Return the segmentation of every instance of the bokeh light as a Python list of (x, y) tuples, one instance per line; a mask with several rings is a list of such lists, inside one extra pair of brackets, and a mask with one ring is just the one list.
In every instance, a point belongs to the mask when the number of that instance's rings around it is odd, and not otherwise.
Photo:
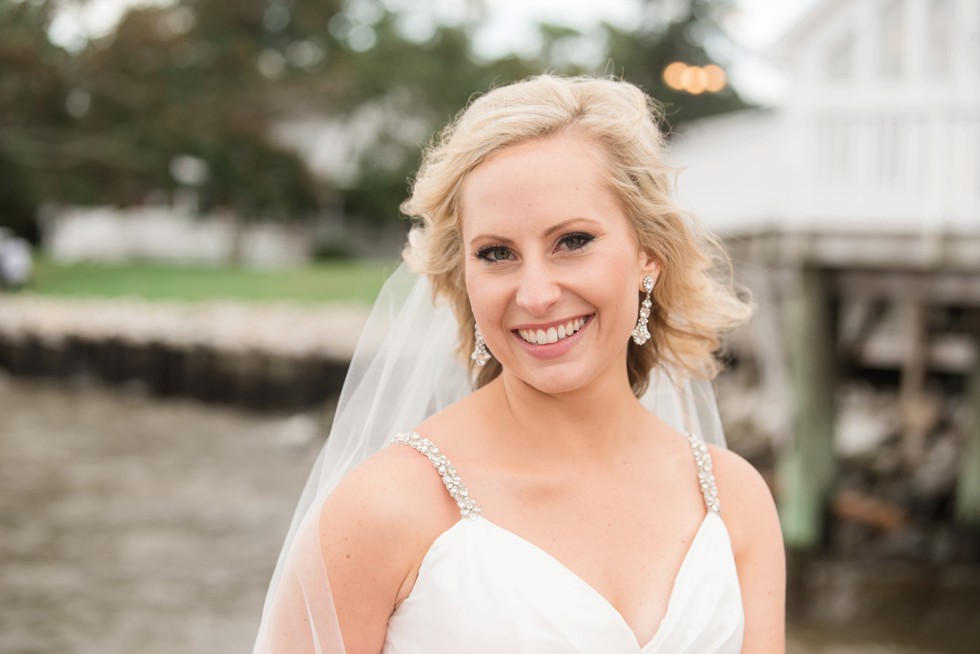
[(706, 92), (711, 93), (717, 93), (723, 90), (727, 84), (727, 75), (721, 67), (715, 64), (710, 64), (703, 67), (691, 65), (676, 60), (665, 67), (662, 76), (665, 84), (672, 89), (694, 95), (698, 95)]

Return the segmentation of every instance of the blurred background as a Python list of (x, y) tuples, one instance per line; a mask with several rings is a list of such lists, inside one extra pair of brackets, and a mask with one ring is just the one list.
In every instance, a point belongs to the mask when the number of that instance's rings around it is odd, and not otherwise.
[(980, 636), (980, 85), (980, 4), (974, 0), (431, 0), (0, 0), (0, 652), (15, 654), (47, 652), (250, 652), (269, 578), (299, 492), (330, 424), (332, 408), (370, 302), (397, 261), (408, 225), (398, 210), (427, 139), (476, 93), (538, 72), (614, 74), (636, 83), (661, 102), (680, 199), (728, 242), (739, 280), (757, 297), (759, 313), (725, 348), (729, 369), (715, 384), (731, 447), (763, 471), (778, 501), (790, 562), (789, 652), (976, 652)]

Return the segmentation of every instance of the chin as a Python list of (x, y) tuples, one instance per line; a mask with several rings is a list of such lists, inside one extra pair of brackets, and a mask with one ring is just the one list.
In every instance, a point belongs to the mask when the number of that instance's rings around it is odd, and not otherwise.
[(543, 369), (532, 371), (523, 371), (519, 374), (511, 374), (513, 378), (529, 386), (542, 393), (550, 395), (558, 395), (573, 392), (584, 388), (594, 379), (594, 375), (589, 375), (581, 371), (560, 370), (558, 366), (551, 369)]

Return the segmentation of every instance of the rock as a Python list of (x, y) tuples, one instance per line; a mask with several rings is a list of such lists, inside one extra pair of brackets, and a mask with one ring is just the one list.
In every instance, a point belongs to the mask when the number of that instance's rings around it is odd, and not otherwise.
[(948, 432), (936, 437), (926, 451), (924, 459), (914, 470), (911, 479), (911, 486), (917, 494), (928, 497), (933, 497), (949, 492), (954, 486), (958, 473), (959, 447), (953, 434)]
[(836, 453), (843, 458), (867, 458), (873, 456), (887, 440), (898, 433), (902, 421), (896, 406), (894, 394), (879, 392), (867, 386), (852, 386), (841, 391), (835, 431), (835, 440), (834, 445)]
[(258, 353), (299, 358), (313, 356), (337, 360), (350, 360), (369, 311), (368, 306), (352, 303), (309, 305), (288, 302), (266, 303), (244, 303), (228, 302), (198, 303), (144, 300), (137, 298), (52, 298), (36, 296), (21, 296), (7, 299), (0, 307), (0, 336), (12, 341), (33, 337), (46, 344), (57, 346), (71, 338), (97, 342), (116, 339), (128, 344), (144, 345), (154, 343), (182, 348), (202, 347), (233, 353)]
[(862, 523), (886, 531), (892, 531), (904, 526), (908, 520), (908, 516), (905, 510), (899, 506), (853, 489), (845, 489), (838, 492), (833, 499), (832, 510), (837, 518)]

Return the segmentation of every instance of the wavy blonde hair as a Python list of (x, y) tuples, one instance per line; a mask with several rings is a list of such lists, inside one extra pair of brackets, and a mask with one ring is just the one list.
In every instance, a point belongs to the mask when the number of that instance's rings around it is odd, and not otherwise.
[[(639, 247), (660, 263), (661, 271), (654, 292), (649, 328), (653, 338), (641, 347), (629, 342), (627, 367), (630, 383), (637, 397), (645, 391), (652, 368), (661, 364), (674, 373), (698, 379), (712, 379), (722, 367), (716, 356), (722, 334), (745, 322), (752, 313), (751, 303), (735, 291), (731, 262), (718, 240), (677, 205), (673, 197), (674, 170), (663, 163), (664, 138), (659, 128), (660, 107), (637, 87), (623, 80), (541, 75), (492, 90), (474, 100), (437, 135), (426, 151), (409, 198), (400, 207), (414, 222), (403, 256), (409, 266), (429, 277), (435, 298), (447, 298), (459, 324), (459, 354), (467, 360), (479, 388), (502, 372), (496, 359), (479, 369), (468, 358), (474, 346), (474, 319), (465, 287), (460, 198), (468, 173), (493, 154), (515, 144), (572, 130), (588, 139), (601, 153), (608, 182), (617, 194), (636, 232)], [(637, 308), (643, 298), (638, 289)]]

